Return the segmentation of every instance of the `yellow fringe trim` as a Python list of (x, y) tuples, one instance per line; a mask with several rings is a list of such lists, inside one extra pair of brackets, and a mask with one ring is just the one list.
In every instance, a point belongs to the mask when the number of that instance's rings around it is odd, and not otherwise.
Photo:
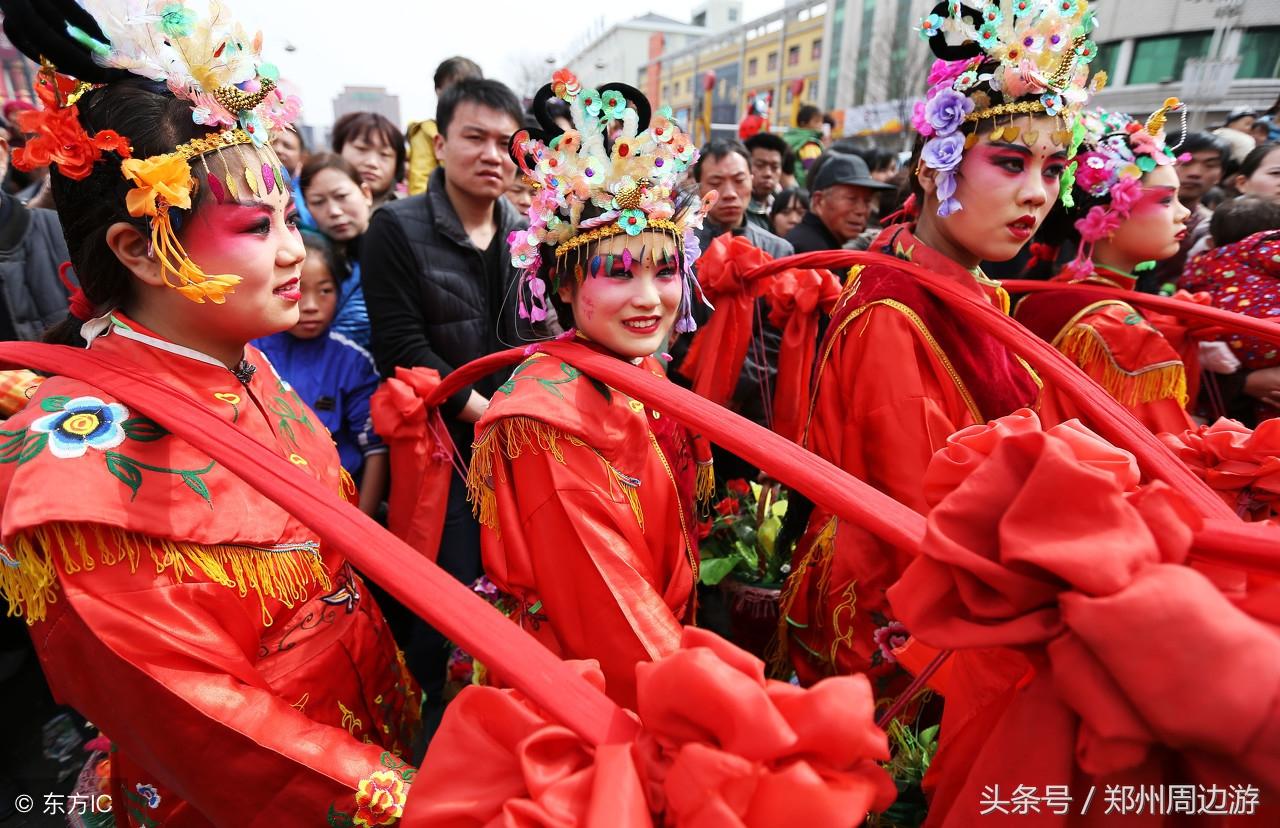
[(1118, 403), (1130, 407), (1159, 400), (1174, 399), (1184, 408), (1187, 402), (1187, 390), (1185, 368), (1180, 360), (1158, 363), (1134, 372), (1127, 371), (1118, 365), (1102, 337), (1090, 325), (1076, 325), (1056, 343), (1059, 350), (1102, 386)]
[(816, 537), (804, 557), (799, 560), (793, 570), (788, 576), (779, 600), (779, 624), (777, 632), (766, 652), (766, 661), (773, 676), (780, 676), (788, 664), (789, 617), (800, 587), (809, 569), (813, 567), (822, 567), (818, 587), (820, 593), (829, 581), (831, 560), (838, 523), (833, 515)]
[(627, 500), (642, 532), (644, 528), (644, 517), (639, 497), (639, 481), (615, 468), (594, 449), (578, 438), (536, 419), (520, 416), (500, 418), (488, 427), (473, 443), (473, 452), (467, 480), (468, 493), (473, 505), (473, 513), (482, 524), (496, 532), (500, 531), (498, 520), (495, 488), (495, 460), (499, 452), (508, 460), (513, 460), (529, 449), (548, 453), (563, 465), (565, 460), (558, 443), (563, 440), (574, 446), (586, 447), (596, 454)]
[(695, 495), (697, 506), (701, 509), (708, 508), (715, 494), (715, 479), (714, 464), (710, 462), (697, 464)]
[[(136, 573), (143, 552), (149, 552), (159, 575), (168, 572), (178, 584), (198, 571), (217, 584), (237, 590), (241, 598), (254, 591), (260, 602), (265, 626), (274, 621), (265, 604), (268, 596), (290, 608), (308, 599), (314, 587), (331, 591), (332, 585), (324, 563), (314, 548), (301, 544), (270, 548), (230, 545), (209, 546), (150, 537), (98, 525), (52, 523), (18, 533), (0, 561), (0, 592), (6, 597), (9, 616), (24, 616), (30, 625), (47, 618), (47, 607), (57, 600), (57, 567), (67, 575), (93, 570), (98, 564), (110, 566), (125, 562)], [(93, 531), (98, 557), (90, 553), (85, 530)]]

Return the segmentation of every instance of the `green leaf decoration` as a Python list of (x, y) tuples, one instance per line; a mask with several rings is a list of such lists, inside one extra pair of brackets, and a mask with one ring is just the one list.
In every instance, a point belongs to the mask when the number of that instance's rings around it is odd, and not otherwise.
[(722, 558), (704, 559), (701, 563), (699, 574), (700, 582), (707, 586), (716, 586), (734, 569), (738, 561), (735, 557)]
[(211, 497), (208, 488), (198, 474), (190, 472), (182, 472), (181, 476), (185, 484), (191, 489), (202, 497), (207, 503), (211, 503)]
[(66, 404), (72, 399), (68, 396), (51, 396), (42, 399), (40, 404), (42, 409), (47, 412), (53, 413), (63, 411)]
[(26, 428), (15, 431), (0, 430), (0, 438), (4, 438), (0, 445), (0, 463), (9, 463), (17, 460), (19, 456), (27, 434)]
[(132, 440), (140, 442), (152, 442), (168, 435), (168, 431), (155, 422), (147, 418), (139, 416), (122, 422), (122, 427), (127, 437)]
[(22, 450), (17, 459), (19, 464), (23, 464), (38, 455), (46, 446), (49, 438), (47, 433), (41, 433), (28, 435), (24, 443)]
[(1137, 160), (1137, 165), (1144, 173), (1151, 172), (1157, 165), (1155, 159), (1147, 155), (1142, 155)]
[(132, 494), (131, 499), (135, 498), (142, 483), (142, 474), (140, 469), (131, 459), (114, 452), (106, 452), (106, 464), (110, 473), (131, 489)]

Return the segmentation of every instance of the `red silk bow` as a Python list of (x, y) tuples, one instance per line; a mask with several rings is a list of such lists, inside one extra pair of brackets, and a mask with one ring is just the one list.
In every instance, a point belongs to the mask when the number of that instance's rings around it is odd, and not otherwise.
[(387, 379), (370, 399), (370, 411), (375, 430), (389, 446), (392, 479), (396, 482), (389, 494), (388, 530), (432, 561), (436, 560), (446, 514), (448, 494), (452, 479), (450, 458), (453, 446), (438, 409), (427, 409), (426, 400), (441, 384), (440, 374), (433, 369), (396, 367), (394, 378)]
[[(631, 743), (592, 746), (552, 720), (521, 694), (489, 687), (468, 688), (454, 701), (419, 771), (424, 777), (450, 781), (433, 789), (415, 789), (415, 816), (432, 824), (570, 825), (630, 828), (655, 825), (652, 814), (671, 826), (846, 826), (861, 822), (868, 810), (888, 807), (897, 792), (878, 762), (888, 758), (887, 738), (872, 722), (873, 699), (865, 676), (834, 677), (807, 689), (764, 679), (763, 663), (708, 631), (685, 628), (680, 650), (657, 662), (638, 664), (638, 715), (642, 730)], [(603, 678), (593, 662), (572, 662), (593, 684), (603, 685)]]
[[(1015, 647), (1029, 659), (1031, 671), (955, 733), (935, 764), (937, 826), (970, 825), (986, 790), (1073, 783), (1072, 792), (1082, 797), (1090, 784), (1247, 783), (1261, 786), (1263, 806), (1280, 791), (1280, 768), (1272, 747), (1280, 726), (1280, 637), (1275, 628), (1235, 606), (1205, 577), (1183, 564), (1200, 517), (1169, 487), (1159, 482), (1132, 491), (1132, 469), (1107, 445), (1041, 431), (1034, 416), (1020, 414), (973, 430), (962, 462), (944, 464), (934, 485), (938, 494), (951, 487), (930, 514), (922, 553), (888, 594), (896, 614), (922, 643), (941, 649)], [(1092, 825), (1074, 806), (1070, 817), (1041, 814), (1039, 825)]]
[(707, 299), (715, 308), (708, 322), (695, 335), (687, 355), (679, 369), (680, 373), (693, 382), (693, 391), (722, 406), (730, 401), (744, 362), (755, 325), (755, 300), (768, 289), (771, 280), (766, 278), (743, 280), (743, 274), (773, 259), (743, 237), (726, 233), (713, 241), (698, 261), (698, 280)]
[(841, 293), (841, 285), (834, 275), (828, 270), (790, 270), (779, 274), (774, 278), (766, 297), (770, 307), (769, 322), (782, 331), (773, 401), (773, 431), (800, 444), (806, 423), (818, 342), (819, 314), (830, 315)]
[(1180, 435), (1161, 434), (1160, 439), (1201, 478), (1220, 494), (1226, 503), (1242, 517), (1253, 520), (1265, 520), (1270, 518), (1280, 497), (1280, 419), (1263, 420), (1253, 431), (1235, 421), (1222, 418), (1213, 424), (1186, 431)]

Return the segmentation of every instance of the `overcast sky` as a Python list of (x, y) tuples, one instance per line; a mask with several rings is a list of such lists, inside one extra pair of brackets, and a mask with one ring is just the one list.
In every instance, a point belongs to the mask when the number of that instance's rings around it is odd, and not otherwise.
[[(322, 126), (332, 122), (332, 100), (345, 85), (384, 86), (399, 97), (403, 122), (434, 116), (435, 98), (431, 77), (438, 62), (457, 53), (476, 60), (488, 75), (514, 85), (520, 78), (522, 65), (539, 62), (549, 70), (563, 64), (597, 24), (593, 17), (571, 18), (568, 13), (591, 7), (607, 25), (652, 12), (686, 22), (697, 0), (650, 0), (646, 3), (564, 3), (553, 0), (359, 0), (338, 4), (277, 0), (252, 4), (245, 0), (230, 0), (228, 5), (250, 25), (264, 30), (264, 58), (277, 64), (283, 77), (296, 84), (303, 100), (303, 122)], [(747, 21), (783, 7), (783, 0), (744, 0), (743, 19)], [(547, 57), (555, 57), (556, 66), (544, 62)], [(291, 44), (296, 50), (286, 53), (284, 45)], [(634, 78), (618, 79), (634, 83)]]

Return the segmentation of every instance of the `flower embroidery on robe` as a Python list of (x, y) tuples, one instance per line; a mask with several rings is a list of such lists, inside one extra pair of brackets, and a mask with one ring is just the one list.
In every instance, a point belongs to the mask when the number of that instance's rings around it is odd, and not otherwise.
[(31, 431), (49, 435), (48, 446), (53, 455), (60, 458), (75, 458), (83, 456), (89, 447), (102, 451), (115, 448), (125, 441), (126, 434), (122, 425), (129, 416), (129, 412), (122, 404), (105, 402), (95, 397), (85, 396), (67, 400), (61, 409), (35, 420), (30, 427)]

